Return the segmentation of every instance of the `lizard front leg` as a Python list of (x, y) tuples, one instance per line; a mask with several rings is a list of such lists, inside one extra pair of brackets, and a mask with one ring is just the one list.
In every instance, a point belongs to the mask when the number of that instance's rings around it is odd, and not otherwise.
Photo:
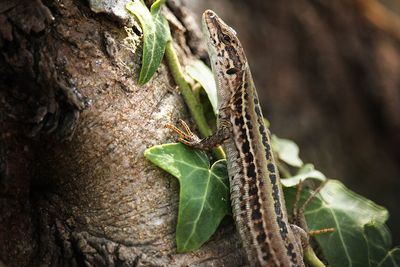
[(166, 127), (172, 130), (177, 133), (179, 137), (178, 141), (190, 147), (199, 149), (204, 150), (210, 150), (219, 145), (223, 143), (223, 142), (231, 136), (232, 126), (230, 121), (225, 119), (221, 119), (220, 124), (216, 132), (212, 135), (203, 139), (201, 139), (195, 134), (191, 131), (189, 126), (182, 120), (178, 120), (182, 127), (184, 129), (182, 130), (171, 124), (167, 124)]

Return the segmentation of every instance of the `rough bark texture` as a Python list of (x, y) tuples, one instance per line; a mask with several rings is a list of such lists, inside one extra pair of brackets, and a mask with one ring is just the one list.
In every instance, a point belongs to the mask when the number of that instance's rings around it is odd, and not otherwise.
[[(203, 1), (187, 0), (199, 13), (208, 8), (213, 9), (237, 30), (246, 50), (266, 117), (271, 121), (272, 132), (279, 136), (295, 140), (300, 146), (302, 159), (313, 164), (329, 177), (343, 180), (346, 185), (357, 192), (388, 208), (390, 213), (389, 226), (393, 232), (395, 243), (400, 244), (400, 215), (398, 211), (400, 178), (400, 21), (397, 15), (386, 9), (374, 0), (337, 0), (333, 1), (301, 0), (265, 1), (261, 0), (243, 1)], [(385, 1), (392, 5), (392, 10), (399, 10), (400, 5), (398, 1)]]
[[(164, 129), (164, 123), (175, 121), (185, 113), (185, 108), (164, 63), (150, 82), (142, 87), (136, 86), (141, 50), (138, 30), (134, 28), (129, 41), (121, 23), (104, 14), (94, 14), (86, 1), (70, 0), (56, 1), (0, 0), (0, 266), (187, 266), (244, 266), (244, 258), (231, 221), (224, 224), (210, 242), (194, 253), (176, 254), (174, 234), (177, 213), (178, 187), (176, 180), (151, 165), (142, 156), (147, 147), (173, 140), (170, 132)], [(348, 185), (373, 185), (357, 189), (390, 208), (398, 199), (394, 192), (398, 187), (399, 165), (399, 93), (400, 79), (397, 74), (400, 66), (399, 34), (394, 22), (373, 12), (362, 0), (314, 1), (209, 1), (208, 8), (217, 3), (222, 9), (214, 8), (237, 29), (249, 53), (254, 75), (274, 131), (281, 136), (295, 139), (300, 145), (308, 162), (313, 162), (329, 176), (346, 178)], [(170, 0), (166, 12), (183, 62), (194, 55), (205, 58), (205, 50), (200, 41), (199, 29), (178, 2)], [(388, 196), (380, 201), (375, 192)], [(399, 219), (392, 209), (393, 223)]]

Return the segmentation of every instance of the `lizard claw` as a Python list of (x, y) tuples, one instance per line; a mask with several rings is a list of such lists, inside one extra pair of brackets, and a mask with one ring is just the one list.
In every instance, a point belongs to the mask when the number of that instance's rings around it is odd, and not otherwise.
[(180, 119), (179, 122), (183, 130), (182, 130), (175, 126), (171, 124), (166, 124), (165, 127), (170, 129), (179, 135), (178, 141), (184, 144), (192, 147), (194, 146), (201, 141), (190, 129), (186, 122)]

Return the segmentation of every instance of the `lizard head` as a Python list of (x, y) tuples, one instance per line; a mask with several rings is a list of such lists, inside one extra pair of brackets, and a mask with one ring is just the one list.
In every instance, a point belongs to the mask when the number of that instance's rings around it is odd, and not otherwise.
[(236, 35), (236, 32), (229, 26), (211, 10), (206, 10), (203, 15), (203, 31), (206, 38), (210, 60), (217, 85), (218, 92), (219, 104), (226, 103), (242, 84), (246, 70), (248, 67), (247, 60), (240, 42)]

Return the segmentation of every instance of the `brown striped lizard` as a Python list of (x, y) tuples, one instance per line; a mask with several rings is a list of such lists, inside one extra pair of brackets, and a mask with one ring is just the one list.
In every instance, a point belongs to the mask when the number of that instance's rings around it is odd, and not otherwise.
[(203, 30), (207, 40), (209, 56), (217, 86), (219, 115), (218, 116), (218, 129), (215, 134), (202, 140), (192, 134), (186, 124), (182, 123), (186, 131), (186, 134), (175, 127), (171, 127), (181, 136), (180, 141), (192, 147), (203, 149), (210, 149), (218, 144), (222, 144), (227, 158), (233, 216), (250, 264), (252, 266), (304, 266), (303, 257), (303, 250), (307, 243), (308, 236), (302, 228), (289, 223), (280, 178), (272, 151), (269, 130), (265, 127), (257, 93), (243, 48), (234, 31), (211, 10), (206, 10), (203, 15)]

